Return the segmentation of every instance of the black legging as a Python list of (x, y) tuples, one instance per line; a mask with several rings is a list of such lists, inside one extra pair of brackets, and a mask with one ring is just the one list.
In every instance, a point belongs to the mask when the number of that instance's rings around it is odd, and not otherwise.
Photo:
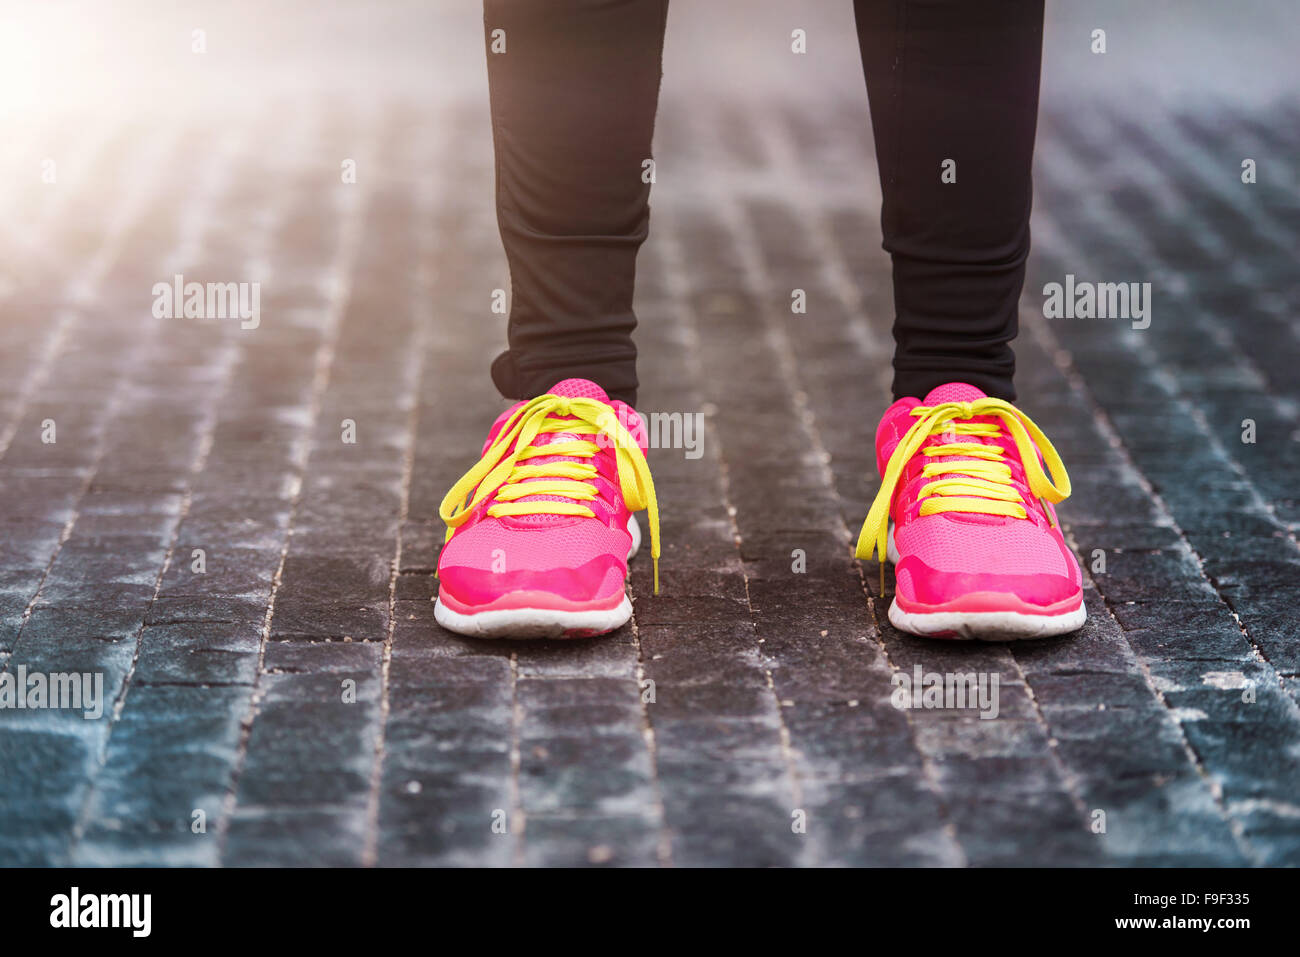
[[(667, 0), (484, 0), (499, 224), (510, 267), (512, 294), (508, 350), (493, 363), (492, 378), (506, 398), (532, 398), (567, 376), (592, 379), (613, 396), (634, 403), (638, 386), (632, 305), (636, 254), (648, 231), (650, 187), (642, 173), (651, 145), (660, 81)], [(919, 397), (945, 381), (967, 381), (998, 397), (1014, 400), (1012, 348), (1029, 241), (1031, 168), (1038, 102), (1043, 0), (855, 0), (855, 11), (883, 193), (881, 220), (885, 249), (892, 255), (895, 304), (894, 395)], [(947, 159), (955, 162), (955, 183), (941, 176)]]

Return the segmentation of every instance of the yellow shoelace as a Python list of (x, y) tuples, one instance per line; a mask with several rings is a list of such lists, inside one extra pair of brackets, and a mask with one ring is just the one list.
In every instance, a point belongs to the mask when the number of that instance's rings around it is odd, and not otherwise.
[[(582, 435), (606, 435), (615, 451), (621, 492), (628, 508), (633, 512), (647, 508), (656, 595), (659, 590), (658, 561), (660, 554), (658, 507), (652, 478), (642, 450), (609, 405), (593, 399), (546, 394), (526, 402), (509, 417), (479, 462), (455, 483), (440, 505), (439, 514), (448, 527), (447, 540), (466, 521), (482, 501), (496, 496), (487, 513), (490, 517), (554, 514), (595, 517), (593, 509), (581, 503), (596, 498), (598, 491), (585, 481), (597, 476), (597, 467), (589, 462), (556, 462), (541, 464), (519, 464), (525, 460), (546, 456), (592, 459), (601, 450), (595, 441), (584, 439), (565, 440), (534, 447), (533, 441), (541, 433), (572, 433)], [(571, 501), (549, 500), (526, 502), (517, 499), (543, 494), (560, 496)]]
[[(864, 522), (856, 548), (856, 557), (867, 561), (878, 551), (881, 564), (881, 594), (884, 590), (884, 569), (890, 508), (901, 473), (917, 451), (937, 460), (923, 466), (923, 478), (946, 474), (954, 477), (932, 480), (920, 488), (921, 516), (950, 511), (970, 512), (1023, 519), (1028, 516), (1020, 491), (1013, 486), (1011, 466), (1004, 460), (1005, 449), (977, 442), (948, 442), (920, 449), (930, 437), (939, 435), (991, 437), (1003, 434), (998, 424), (962, 421), (987, 414), (999, 418), (1016, 444), (1031, 493), (1056, 505), (1071, 493), (1070, 480), (1058, 453), (1038, 426), (1029, 417), (1004, 400), (989, 397), (967, 402), (950, 402), (913, 408), (911, 415), (918, 418), (898, 444), (888, 462), (882, 484)], [(1039, 450), (1051, 473), (1051, 479), (1044, 471), (1039, 458)], [(950, 456), (966, 456), (966, 461), (943, 461)]]

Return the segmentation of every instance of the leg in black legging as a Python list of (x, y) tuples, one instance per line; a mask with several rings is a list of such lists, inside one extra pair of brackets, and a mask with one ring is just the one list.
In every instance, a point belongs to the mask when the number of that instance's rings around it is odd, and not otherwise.
[[(660, 82), (667, 0), (485, 0), (490, 96), (496, 164), (498, 221), (510, 268), (512, 292), (508, 350), (492, 364), (493, 380), (506, 398), (532, 398), (567, 376), (592, 379), (615, 398), (636, 402), (636, 350), (630, 335), (637, 322), (632, 307), (636, 254), (648, 231), (650, 187), (642, 173), (649, 158)], [(505, 53), (490, 52), (494, 30), (505, 30)]]
[[(1030, 240), (1031, 168), (1037, 116), (1044, 0), (1000, 0), (996, 3), (973, 3), (968, 0), (855, 0), (855, 12), (872, 118), (883, 195), (882, 224), (884, 247), (892, 256), (895, 305), (894, 395), (920, 397), (943, 382), (966, 381), (994, 396), (1013, 400), (1014, 357), (1010, 344), (1018, 329), (1017, 312)], [(955, 161), (955, 182), (947, 183), (940, 177), (946, 160)]]

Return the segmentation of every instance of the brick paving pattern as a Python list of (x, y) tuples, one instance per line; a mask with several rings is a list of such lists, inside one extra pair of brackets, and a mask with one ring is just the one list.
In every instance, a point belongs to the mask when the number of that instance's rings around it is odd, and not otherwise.
[[(644, 410), (704, 414), (702, 456), (664, 448), (650, 454), (664, 518), (663, 592), (650, 595), (648, 561), (633, 563), (634, 623), (605, 639), (566, 643), (468, 641), (432, 622), (441, 494), (472, 461), (500, 402), (485, 373), (505, 334), (490, 295), (509, 285), (490, 207), (491, 155), (479, 105), (393, 100), (365, 107), (279, 99), (228, 123), (216, 144), (200, 125), (67, 124), (59, 189), (23, 193), (3, 239), (9, 270), (0, 297), (0, 662), (6, 670), (102, 672), (110, 704), (98, 721), (67, 711), (0, 710), (0, 864), (689, 865), (1300, 864), (1300, 485), (1300, 289), (1295, 282), (1300, 100), (1255, 115), (1219, 105), (1149, 123), (1112, 108), (1043, 112), (1031, 271), (1019, 342), (1021, 403), (1058, 444), (1075, 484), (1061, 517), (1084, 566), (1090, 622), (1078, 636), (1006, 647), (914, 640), (887, 625), (874, 563), (854, 563), (850, 550), (875, 487), (872, 432), (888, 400), (891, 306), (864, 100), (829, 104), (821, 115), (783, 107), (666, 102), (657, 134), (658, 186), (638, 290)], [(1041, 287), (1064, 277), (1153, 282), (1153, 323), (1042, 319)], [(173, 276), (262, 283), (262, 323), (153, 317), (151, 286)], [(891, 676), (914, 669), (999, 675), (1000, 714), (893, 708)], [(1237, 178), (1242, 154), (1269, 172), (1251, 187)], [(343, 157), (357, 159), (357, 183), (339, 181)], [(790, 312), (794, 288), (807, 291), (807, 314)]]

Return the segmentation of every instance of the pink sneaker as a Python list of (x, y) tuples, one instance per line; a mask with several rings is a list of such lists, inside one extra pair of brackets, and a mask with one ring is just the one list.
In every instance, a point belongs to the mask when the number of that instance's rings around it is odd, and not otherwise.
[(922, 403), (914, 398), (899, 399), (885, 412), (876, 435), (877, 465), (884, 479), (857, 541), (857, 557), (866, 560), (877, 552), (896, 564), (896, 588), (888, 619), (898, 629), (922, 636), (1006, 640), (1059, 635), (1078, 630), (1085, 621), (1080, 567), (1061, 534), (1053, 505), (1070, 495), (1070, 481), (1058, 454), (1039, 427), (1012, 405), (965, 383), (949, 383), (933, 389)]
[(639, 415), (622, 401), (611, 401), (598, 385), (583, 379), (566, 379), (544, 395), (517, 404), (498, 417), (485, 443), (482, 459), (453, 486), (439, 508), (449, 533), (439, 561), (436, 620), (445, 628), (464, 635), (500, 638), (584, 637), (612, 631), (629, 621), (633, 608), (625, 592), (627, 564), (640, 545), (640, 530), (633, 513), (647, 507), (657, 593), (658, 515), (653, 483), (645, 458), (646, 429)]

